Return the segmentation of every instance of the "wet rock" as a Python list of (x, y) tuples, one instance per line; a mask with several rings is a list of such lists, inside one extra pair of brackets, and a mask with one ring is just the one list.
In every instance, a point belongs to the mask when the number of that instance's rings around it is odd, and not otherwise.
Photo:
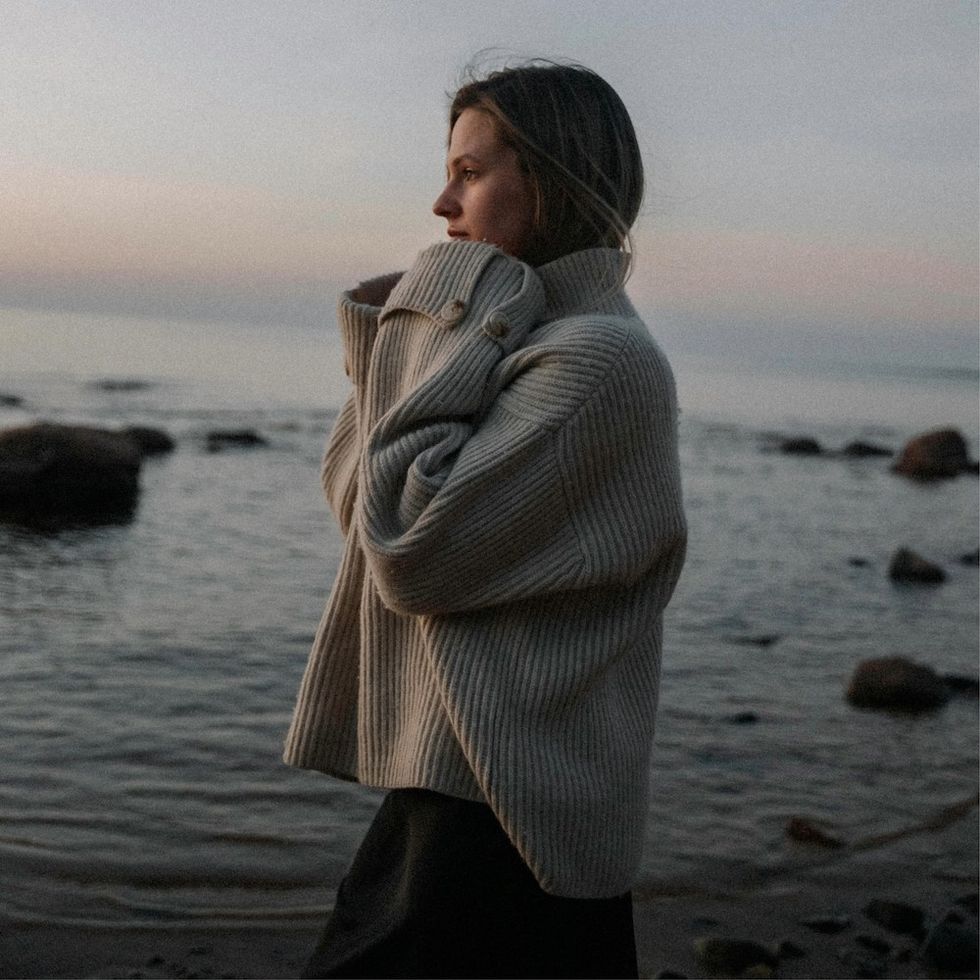
[(757, 713), (750, 711), (739, 712), (731, 716), (727, 719), (730, 723), (742, 725), (757, 723), (760, 719)]
[(892, 948), (891, 944), (879, 937), (865, 934), (860, 934), (854, 937), (856, 942), (863, 947), (883, 956), (887, 956), (891, 952)]
[(976, 917), (980, 911), (980, 894), (974, 893), (955, 898), (954, 904), (969, 911)]
[(143, 457), (166, 454), (174, 450), (176, 444), (172, 437), (163, 430), (140, 426), (124, 428), (123, 433), (135, 442)]
[(829, 834), (812, 821), (802, 817), (794, 816), (787, 822), (786, 833), (791, 839), (804, 843), (830, 848), (843, 848), (844, 842)]
[(774, 953), (755, 941), (710, 937), (697, 939), (694, 944), (694, 952), (700, 965), (710, 972), (732, 975), (739, 975), (750, 969), (759, 965), (774, 969), (778, 963)]
[(0, 392), (0, 407), (19, 407), (23, 405), (23, 400), (21, 397), (14, 395)]
[(778, 642), (781, 638), (781, 634), (758, 634), (756, 635), (735, 636), (731, 637), (731, 641), (740, 645), (755, 646), (763, 648), (767, 648)]
[(922, 931), (924, 919), (924, 914), (921, 909), (903, 902), (876, 899), (870, 902), (863, 910), (866, 917), (890, 931), (901, 934), (916, 935)]
[(858, 440), (847, 444), (841, 451), (844, 456), (859, 458), (893, 456), (893, 451), (886, 447)]
[(870, 980), (878, 980), (887, 976), (888, 969), (886, 960), (877, 956), (867, 955), (859, 951), (851, 950), (842, 950), (837, 956), (849, 970), (848, 976)]
[(206, 438), (207, 449), (211, 452), (216, 452), (226, 448), (249, 448), (267, 446), (267, 441), (252, 429), (243, 430), (215, 430), (207, 433)]
[(824, 452), (821, 445), (816, 439), (809, 437), (796, 437), (782, 440), (778, 447), (781, 453), (795, 455), (820, 455)]
[(850, 918), (840, 914), (832, 914), (807, 918), (799, 923), (805, 927), (821, 934), (830, 935), (836, 934), (848, 928), (851, 924)]
[(959, 973), (978, 970), (978, 944), (980, 940), (977, 929), (972, 926), (944, 920), (933, 927), (927, 937), (923, 946), (923, 954), (928, 961), (940, 971)]
[(959, 558), (959, 562), (962, 564), (972, 566), (976, 566), (980, 565), (980, 549), (975, 549), (974, 551), (962, 554)]
[(107, 392), (133, 392), (145, 390), (153, 387), (152, 383), (141, 379), (125, 378), (116, 379), (108, 378), (106, 379), (101, 379), (91, 382), (90, 387), (99, 390)]
[(893, 556), (890, 563), (888, 573), (891, 580), (899, 582), (932, 583), (940, 583), (946, 579), (946, 573), (941, 567), (929, 561), (910, 549), (902, 547), (897, 550)]
[(967, 697), (980, 698), (980, 681), (978, 678), (961, 675), (951, 674), (944, 674), (943, 679), (951, 693), (958, 695)]
[(135, 442), (123, 433), (90, 427), (39, 423), (0, 431), (0, 514), (7, 519), (31, 524), (90, 523), (110, 523), (131, 516), (138, 497), (141, 454)]
[(930, 668), (902, 657), (872, 658), (860, 663), (853, 674), (846, 692), (846, 700), (855, 707), (864, 708), (916, 712), (934, 710), (945, 704), (949, 697), (949, 689), (943, 678)]
[(893, 467), (893, 471), (902, 475), (922, 479), (933, 479), (950, 478), (970, 469), (971, 464), (967, 454), (967, 445), (962, 435), (953, 428), (934, 431), (916, 436), (906, 444)]
[(797, 959), (805, 957), (807, 954), (806, 950), (790, 940), (783, 940), (779, 945), (776, 951), (776, 956), (778, 960), (791, 959)]
[(698, 916), (690, 920), (691, 927), (698, 930), (711, 929), (721, 925), (719, 920), (709, 916)]

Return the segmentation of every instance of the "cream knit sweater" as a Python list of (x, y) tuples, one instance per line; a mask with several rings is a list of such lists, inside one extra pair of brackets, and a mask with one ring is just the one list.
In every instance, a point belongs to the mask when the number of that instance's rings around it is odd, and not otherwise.
[(675, 388), (669, 367), (618, 283), (622, 256), (609, 248), (575, 253), (535, 270), (484, 243), (450, 241), (425, 250), (379, 309), (342, 297), (338, 313), (354, 389), (332, 432), (321, 471), (326, 494), (346, 539), (345, 551), (302, 683), (285, 753), (286, 762), (379, 787), (423, 787), (489, 804), (545, 891), (569, 897), (607, 897), (629, 890), (641, 853), (661, 654), (661, 618), (683, 564), (686, 536), (678, 468)]

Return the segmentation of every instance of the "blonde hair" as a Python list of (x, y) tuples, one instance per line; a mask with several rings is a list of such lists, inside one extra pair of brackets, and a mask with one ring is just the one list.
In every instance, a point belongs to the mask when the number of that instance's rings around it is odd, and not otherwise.
[(641, 207), (644, 182), (641, 155), (630, 116), (616, 91), (596, 73), (580, 65), (535, 60), (519, 66), (496, 70), (481, 78), (472, 78), (457, 90), (450, 106), (450, 132), (463, 111), (470, 108), (487, 112), (495, 122), (500, 138), (515, 150), (532, 187), (535, 201), (531, 241), (521, 258), (536, 266), (573, 252), (592, 247), (613, 247), (632, 255), (630, 229)]

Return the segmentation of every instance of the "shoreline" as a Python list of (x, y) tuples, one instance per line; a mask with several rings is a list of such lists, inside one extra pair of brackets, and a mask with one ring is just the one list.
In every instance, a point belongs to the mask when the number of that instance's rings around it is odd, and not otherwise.
[[(974, 821), (964, 821), (941, 831), (962, 872), (938, 875), (909, 855), (888, 847), (888, 855), (848, 852), (796, 872), (778, 873), (754, 888), (725, 890), (638, 886), (633, 895), (640, 977), (679, 976), (694, 978), (740, 975), (733, 970), (712, 972), (695, 955), (695, 942), (707, 937), (749, 941), (773, 951), (782, 945), (784, 953), (772, 969), (745, 974), (793, 979), (874, 976), (893, 978), (978, 977), (977, 970), (939, 972), (923, 957), (923, 933), (953, 911), (965, 928), (976, 930), (977, 865)], [(15, 923), (0, 919), (0, 979), (125, 978), (148, 980), (297, 977), (319, 934), (320, 923), (225, 926), (75, 926)], [(916, 936), (893, 931), (870, 919), (864, 910), (874, 900), (905, 903), (922, 911), (925, 929)], [(819, 932), (803, 923), (817, 918), (833, 923), (836, 931)]]

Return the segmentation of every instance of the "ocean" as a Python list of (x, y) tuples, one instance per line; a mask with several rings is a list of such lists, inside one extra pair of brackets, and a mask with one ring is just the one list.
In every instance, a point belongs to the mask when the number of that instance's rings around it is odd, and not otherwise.
[[(280, 748), (309, 648), (342, 548), (317, 482), (321, 448), (347, 390), (337, 333), (5, 311), (0, 320), (0, 392), (23, 400), (0, 408), (0, 429), (36, 420), (163, 428), (177, 440), (176, 452), (144, 463), (139, 508), (127, 524), (41, 533), (0, 524), (0, 916), (14, 921), (77, 924), (302, 923), (322, 914), (378, 803), (379, 792), (283, 766)], [(817, 861), (815, 850), (787, 838), (787, 820), (801, 815), (866, 855), (954, 879), (978, 854), (946, 853), (933, 834), (907, 836), (900, 853), (871, 843), (916, 828), (977, 793), (977, 700), (957, 697), (937, 713), (915, 717), (855, 710), (843, 694), (854, 667), (867, 657), (903, 655), (944, 672), (977, 676), (979, 574), (959, 558), (976, 549), (980, 532), (976, 477), (923, 484), (892, 475), (887, 458), (794, 457), (771, 451), (778, 436), (812, 435), (832, 452), (859, 438), (898, 450), (907, 438), (934, 427), (958, 427), (976, 459), (979, 433), (977, 365), (835, 357), (830, 350), (817, 359), (672, 355), (681, 403), (681, 451), (690, 536), (688, 563), (666, 617), (662, 687), (641, 888), (656, 891), (739, 889)], [(886, 577), (890, 556), (903, 545), (944, 566), (949, 577), (939, 586), (898, 586)], [(267, 439), (265, 447), (207, 452), (209, 430), (250, 427)], [(104, 390), (104, 379), (143, 381), (125, 390)]]

